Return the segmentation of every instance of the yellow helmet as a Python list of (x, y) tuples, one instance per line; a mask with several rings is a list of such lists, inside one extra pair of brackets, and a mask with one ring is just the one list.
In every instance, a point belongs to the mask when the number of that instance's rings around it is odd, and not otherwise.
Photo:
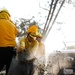
[(8, 14), (10, 17), (9, 11), (7, 9), (4, 9), (0, 10), (0, 12), (4, 12)]
[(27, 33), (34, 33), (36, 36), (38, 33), (38, 27), (35, 25), (31, 26), (30, 26), (27, 31)]

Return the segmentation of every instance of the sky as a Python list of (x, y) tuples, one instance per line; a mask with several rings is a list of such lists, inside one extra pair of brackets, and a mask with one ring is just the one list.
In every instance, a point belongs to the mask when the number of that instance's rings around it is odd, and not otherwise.
[[(12, 18), (17, 17), (24, 17), (22, 18), (29, 17), (31, 15), (35, 15), (39, 9), (38, 8), (38, 0), (0, 0), (0, 7), (3, 8), (7, 8), (12, 16)], [(37, 9), (36, 10), (36, 8), (37, 8)]]
[[(58, 25), (55, 23), (53, 27), (46, 40), (45, 44), (49, 46), (45, 46), (48, 47), (47, 50), (48, 48), (47, 52), (52, 52), (57, 50), (58, 51), (64, 50), (65, 46), (64, 46), (63, 42), (67, 42), (65, 43), (71, 42), (69, 45), (71, 44), (72, 46), (72, 44), (75, 45), (75, 7), (74, 9), (73, 5), (69, 4), (64, 3), (66, 4), (64, 4), (65, 8), (63, 7), (60, 12), (57, 18), (56, 22), (63, 22), (62, 23), (60, 26), (58, 23)], [(61, 30), (60, 31), (56, 31), (58, 28), (59, 30), (61, 26)], [(47, 44), (49, 40), (50, 40), (49, 44)]]
[[(47, 53), (50, 53), (57, 50), (61, 50), (65, 48), (64, 47), (63, 40), (64, 42), (67, 41), (65, 42), (71, 41), (75, 41), (75, 34), (74, 36), (75, 32), (75, 7), (74, 9), (73, 5), (69, 4), (67, 6), (66, 2), (64, 5), (66, 8), (63, 7), (60, 12), (57, 18), (56, 22), (63, 22), (63, 24), (59, 25), (56, 24), (58, 23), (55, 23), (45, 42), (46, 50)], [(31, 18), (32, 16), (36, 16), (37, 19), (39, 19), (39, 16), (37, 15), (38, 13), (38, 11), (43, 10), (39, 8), (39, 0), (0, 0), (0, 9), (5, 8), (8, 10), (11, 15), (11, 17), (12, 19), (17, 18)], [(46, 15), (46, 14), (44, 11), (42, 15)], [(59, 31), (57, 31), (58, 28), (59, 30), (61, 26), (61, 30)], [(43, 21), (43, 19), (40, 20)]]

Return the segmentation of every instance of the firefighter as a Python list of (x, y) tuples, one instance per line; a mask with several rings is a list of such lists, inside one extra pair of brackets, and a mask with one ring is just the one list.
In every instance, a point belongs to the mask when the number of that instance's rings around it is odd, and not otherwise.
[[(43, 42), (42, 41), (43, 35), (41, 33), (37, 33), (39, 34), (36, 36), (36, 39), (39, 43), (39, 47), (36, 53), (38, 54), (36, 54), (36, 58), (37, 58), (35, 62), (34, 61), (35, 67), (34, 74), (37, 75), (42, 75), (43, 74), (44, 75), (44, 71), (45, 63), (45, 46)], [(43, 60), (42, 61), (42, 59), (43, 59)], [(37, 69), (37, 70), (36, 71), (36, 69)]]
[[(38, 34), (38, 27), (36, 25), (33, 25), (33, 26), (29, 27), (28, 31), (27, 31), (27, 37), (26, 38), (23, 38), (20, 40), (20, 44), (17, 50), (17, 53), (18, 53), (18, 61), (13, 66), (10, 67), (8, 75), (33, 75), (34, 72), (34, 64), (33, 64), (36, 58), (35, 56), (39, 46), (39, 42), (36, 40), (36, 35)], [(13, 66), (14, 66), (14, 67)], [(13, 67), (13, 68), (12, 68)]]
[(8, 70), (13, 56), (14, 54), (14, 49), (16, 46), (16, 41), (15, 40), (17, 36), (18, 32), (18, 31), (15, 25), (11, 20), (11, 17), (7, 9), (4, 9), (0, 10), (0, 72), (2, 70), (5, 65), (6, 67), (6, 75), (7, 75)]
[(43, 42), (42, 41), (43, 35), (40, 33), (38, 33), (38, 36), (37, 34), (36, 39), (39, 43), (39, 47), (37, 51), (36, 58), (38, 58), (38, 59), (45, 55), (45, 46)]

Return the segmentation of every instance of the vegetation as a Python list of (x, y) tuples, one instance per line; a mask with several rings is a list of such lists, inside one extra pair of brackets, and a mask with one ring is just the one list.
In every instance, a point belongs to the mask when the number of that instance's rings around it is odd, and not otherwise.
[[(56, 22), (56, 20), (61, 8), (66, 6), (62, 5), (65, 3), (72, 4), (75, 8), (75, 1), (73, 0), (48, 0), (45, 2), (44, 3), (42, 6), (43, 0), (41, 0), (39, 3), (39, 8), (40, 6), (41, 10), (43, 10), (43, 12), (42, 12), (40, 11), (38, 11), (38, 16), (39, 16), (38, 20), (36, 20), (36, 16), (32, 16), (32, 18), (31, 19), (27, 19), (21, 18), (14, 21), (14, 24), (15, 22), (17, 29), (18, 27), (19, 32), (18, 37), (25, 36), (23, 35), (27, 33), (26, 32), (29, 26), (31, 26), (33, 24), (37, 24), (38, 25), (40, 30), (44, 36), (43, 41), (47, 38), (47, 36), (50, 32), (55, 22), (58, 24), (58, 25), (64, 23), (62, 22), (58, 22), (60, 21)], [(43, 29), (39, 27), (42, 26), (43, 26)], [(42, 13), (45, 12), (47, 13), (43, 15), (44, 14)]]

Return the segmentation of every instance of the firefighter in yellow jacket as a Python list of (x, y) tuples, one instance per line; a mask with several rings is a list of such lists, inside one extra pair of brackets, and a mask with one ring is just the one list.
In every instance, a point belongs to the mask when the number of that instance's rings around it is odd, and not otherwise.
[(18, 56), (18, 61), (15, 62), (17, 63), (13, 63), (13, 66), (11, 63), (11, 67), (10, 67), (8, 75), (33, 75), (34, 71), (34, 63), (33, 65), (35, 58), (36, 60), (36, 53), (38, 49), (39, 45), (39, 43), (36, 39), (36, 35), (38, 34), (38, 27), (35, 25), (34, 25), (30, 27), (29, 28), (27, 32), (27, 37), (26, 38), (22, 38), (20, 41), (20, 44), (17, 50)]
[(14, 54), (14, 47), (16, 47), (16, 41), (15, 40), (18, 33), (18, 31), (16, 27), (12, 21), (11, 21), (10, 17), (11, 17), (8, 11), (9, 10), (4, 9), (0, 11), (0, 72), (3, 68), (5, 64), (6, 66), (6, 75), (7, 75), (8, 70), (10, 65), (11, 60)]
[(37, 33), (39, 34), (36, 36), (36, 39), (39, 43), (39, 47), (37, 51), (36, 58), (39, 59), (43, 56), (45, 56), (45, 46), (43, 42), (42, 41), (43, 35), (41, 33)]
[[(36, 39), (39, 43), (39, 47), (36, 53), (36, 58), (37, 58), (35, 62), (34, 61), (35, 66), (34, 75), (44, 75), (44, 71), (45, 63), (45, 46), (43, 40), (42, 42), (43, 35), (41, 33), (38, 33), (37, 37), (36, 35)], [(42, 61), (42, 59), (43, 59), (43, 60)], [(37, 70), (36, 71), (36, 69), (37, 69)]]

